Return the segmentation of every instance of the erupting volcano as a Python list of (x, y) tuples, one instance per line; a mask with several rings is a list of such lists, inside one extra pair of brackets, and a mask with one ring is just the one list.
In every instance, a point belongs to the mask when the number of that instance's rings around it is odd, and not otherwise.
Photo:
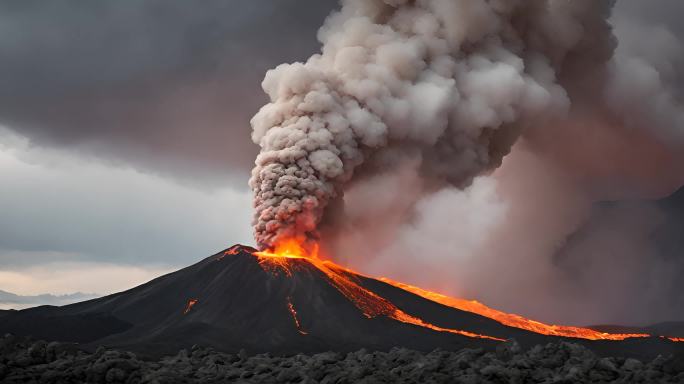
[[(503, 341), (503, 339), (490, 336), (482, 335), (460, 330), (445, 328), (428, 323), (421, 319), (410, 315), (404, 312), (387, 300), (364, 288), (350, 278), (349, 273), (354, 273), (340, 267), (329, 261), (322, 261), (318, 258), (317, 245), (313, 247), (313, 254), (307, 254), (302, 246), (295, 240), (287, 240), (275, 247), (274, 251), (255, 253), (261, 265), (267, 270), (273, 273), (285, 272), (289, 277), (293, 274), (289, 260), (298, 259), (304, 260), (325, 274), (329, 282), (333, 286), (349, 300), (368, 318), (374, 318), (380, 316), (384, 316), (394, 320), (423, 327), (437, 331), (453, 333), (469, 337)], [(288, 303), (296, 323), (299, 329), (299, 322), (290, 302)]]
[[(53, 295), (73, 290), (106, 293), (195, 257), (186, 252), (204, 246), (222, 249), (227, 236), (255, 246), (234, 245), (190, 265), (125, 291), (70, 305), (0, 311), (0, 382), (98, 382), (417, 383), (431, 382), (542, 383), (684, 382), (684, 322), (651, 323), (683, 317), (684, 307), (680, 302), (684, 221), (684, 195), (664, 204), (678, 188), (684, 194), (684, 119), (681, 39), (659, 23), (614, 12), (617, 0), (364, 0), (253, 2), (202, 2), (188, 7), (154, 1), (103, 8), (107, 22), (86, 41), (74, 32), (90, 26), (93, 12), (31, 12), (35, 4), (6, 13), (36, 30), (55, 29), (58, 40), (29, 32), (27, 41), (3, 40), (8, 68), (35, 75), (21, 81), (39, 91), (38, 95), (10, 85), (0, 112), (0, 167), (14, 183), (0, 206), (14, 208), (1, 224), (0, 253), (16, 269), (0, 273), (19, 294), (0, 291), (11, 307), (67, 297)], [(86, 58), (101, 39), (119, 51), (123, 67), (58, 59), (22, 63), (21, 52), (55, 51)], [(316, 35), (321, 49), (314, 48), (307, 14), (329, 11)], [(265, 98), (254, 95), (254, 74), (270, 66), (261, 83)], [(246, 113), (251, 113), (251, 144), (247, 141)], [(43, 204), (14, 204), (26, 195)], [(99, 183), (101, 170), (117, 189)], [(54, 22), (52, 14), (67, 15), (69, 22)], [(85, 226), (94, 226), (100, 233), (82, 235)], [(23, 297), (40, 288), (50, 294)], [(83, 79), (70, 73), (88, 67)], [(74, 35), (76, 45), (59, 47)]]
[[(469, 332), (438, 327), (403, 312), (390, 302), (363, 288), (353, 281), (353, 276), (361, 276), (359, 273), (339, 266), (330, 261), (320, 259), (317, 244), (309, 247), (302, 246), (304, 242), (293, 239), (286, 239), (275, 246), (272, 250), (255, 253), (260, 263), (265, 269), (274, 273), (282, 272), (291, 277), (290, 260), (297, 259), (305, 260), (325, 274), (333, 285), (360, 309), (366, 317), (386, 316), (395, 320), (425, 327), (435, 330), (456, 333), (471, 337), (476, 337), (502, 341), (503, 339)], [(634, 338), (644, 338), (652, 336), (645, 333), (634, 333), (628, 334), (600, 332), (592, 329), (558, 325), (551, 325), (528, 319), (518, 315), (505, 313), (488, 307), (478, 301), (455, 298), (382, 277), (381, 281), (424, 298), (446, 306), (480, 315), (496, 321), (504, 325), (521, 329), (544, 335), (591, 340), (611, 340), (618, 341)], [(677, 342), (684, 340), (670, 337), (666, 339)]]
[(598, 332), (590, 329), (548, 325), (494, 310), (478, 303), (449, 297), (386, 279), (373, 279), (323, 259), (315, 246), (307, 247), (296, 241), (287, 241), (269, 250), (259, 252), (253, 248), (237, 245), (193, 265), (124, 292), (93, 300), (62, 307), (43, 307), (0, 313), (0, 331), (54, 340), (79, 342), (85, 347), (103, 345), (127, 349), (154, 356), (178, 351), (196, 344), (210, 346), (221, 351), (236, 352), (242, 348), (250, 352), (291, 353), (326, 351), (352, 351), (362, 348), (385, 350), (399, 346), (425, 351), (440, 348), (455, 350), (467, 347), (494, 348), (506, 340), (514, 339), (526, 347), (566, 337), (590, 347), (599, 353), (648, 357), (681, 349), (681, 335), (615, 334)]

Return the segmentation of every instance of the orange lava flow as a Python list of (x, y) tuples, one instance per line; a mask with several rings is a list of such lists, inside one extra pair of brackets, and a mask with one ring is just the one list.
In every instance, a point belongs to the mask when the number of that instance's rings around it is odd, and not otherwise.
[(288, 309), (290, 312), (292, 316), (295, 323), (297, 329), (300, 334), (305, 335), (308, 333), (304, 331), (303, 331), (300, 324), (297, 314), (297, 313), (292, 303), (290, 298), (288, 296)]
[(481, 315), (487, 317), (507, 326), (518, 328), (545, 335), (594, 340), (614, 340), (618, 341), (633, 338), (641, 338), (650, 337), (650, 334), (613, 334), (600, 332), (586, 328), (546, 324), (525, 318), (519, 315), (506, 313), (490, 308), (479, 302), (449, 297), (441, 294), (429, 291), (413, 286), (395, 281), (385, 278), (380, 278), (381, 281), (410, 292), (427, 299), (449, 307)]
[(188, 313), (198, 302), (198, 300), (196, 299), (193, 299), (189, 300), (183, 313), (184, 315)]
[(684, 338), (670, 337), (662, 337), (669, 340), (673, 342), (684, 342)]
[(343, 269), (331, 262), (321, 260), (318, 256), (318, 249), (315, 245), (308, 251), (301, 245), (302, 243), (294, 239), (283, 242), (270, 251), (254, 253), (259, 259), (260, 265), (267, 271), (274, 272), (278, 270), (284, 271), (288, 276), (292, 275), (292, 261), (297, 259), (306, 261), (326, 275), (332, 285), (349, 300), (368, 318), (374, 318), (380, 316), (385, 316), (398, 321), (438, 331), (451, 333), (469, 337), (502, 341), (506, 341), (498, 338), (455, 329), (446, 328), (437, 326), (402, 311), (389, 301), (357, 284), (344, 274), (336, 271), (336, 269)]
[(280, 270), (285, 272), (288, 276), (292, 275), (290, 260), (293, 259), (314, 259), (318, 260), (318, 249), (317, 245), (310, 247), (312, 249), (305, 249), (305, 247), (300, 244), (304, 243), (294, 239), (290, 239), (280, 242), (276, 249), (269, 251), (264, 251), (255, 253), (259, 260), (260, 265), (266, 270), (273, 272)]
[(234, 246), (229, 249), (225, 251), (222, 255), (218, 256), (215, 260), (217, 261), (222, 260), (225, 256), (230, 255), (235, 255), (239, 254), (240, 250), (241, 249), (237, 246)]

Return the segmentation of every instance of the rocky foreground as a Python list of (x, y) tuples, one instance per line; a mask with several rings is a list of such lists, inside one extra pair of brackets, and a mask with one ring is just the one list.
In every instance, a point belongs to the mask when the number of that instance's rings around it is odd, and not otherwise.
[(174, 383), (359, 383), (684, 383), (684, 359), (675, 357), (660, 357), (646, 363), (634, 359), (598, 357), (582, 346), (564, 342), (538, 346), (523, 352), (516, 342), (503, 343), (495, 352), (468, 349), (456, 352), (438, 350), (428, 353), (396, 348), (388, 352), (370, 352), (365, 350), (344, 354), (330, 352), (307, 356), (276, 357), (265, 354), (250, 356), (243, 352), (236, 354), (219, 353), (207, 348), (193, 347), (190, 351), (182, 350), (176, 355), (156, 361), (141, 360), (133, 353), (100, 348), (94, 353), (82, 352), (76, 345), (32, 340), (28, 338), (7, 335), (0, 339), (0, 383)]

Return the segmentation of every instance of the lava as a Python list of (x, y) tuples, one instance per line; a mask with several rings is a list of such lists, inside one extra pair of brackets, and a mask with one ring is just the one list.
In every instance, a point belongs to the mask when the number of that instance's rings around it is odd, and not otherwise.
[(238, 246), (233, 246), (227, 250), (221, 255), (216, 258), (217, 261), (222, 260), (225, 256), (230, 255), (235, 255), (239, 254), (240, 250), (240, 247)]
[[(387, 300), (364, 288), (350, 279), (349, 274), (362, 275), (357, 272), (320, 258), (317, 244), (309, 244), (301, 239), (289, 239), (281, 242), (271, 250), (256, 253), (262, 267), (269, 271), (284, 271), (288, 276), (292, 275), (292, 259), (306, 260), (326, 275), (333, 286), (355, 304), (366, 317), (386, 316), (395, 320), (445, 332), (457, 333), (467, 336), (501, 340), (490, 336), (474, 334), (466, 331), (447, 329), (436, 326), (404, 312)], [(519, 315), (506, 313), (490, 308), (480, 302), (451, 297), (386, 278), (380, 278), (381, 281), (440, 304), (486, 317), (505, 325), (544, 335), (592, 340), (607, 340), (618, 341), (634, 338), (645, 338), (652, 336), (644, 333), (624, 334), (616, 334), (601, 332), (586, 328), (548, 324), (525, 318)], [(684, 339), (667, 338), (672, 341), (683, 343)]]
[(193, 299), (189, 300), (183, 313), (184, 315), (190, 312), (191, 309), (198, 303), (198, 299)]
[(673, 342), (684, 342), (684, 338), (672, 337), (661, 336), (661, 338), (663, 338), (669, 340)]
[(281, 241), (271, 249), (255, 253), (255, 255), (261, 258), (286, 259), (319, 259), (319, 246), (317, 243), (308, 241), (306, 239), (294, 238), (289, 238)]
[(438, 293), (429, 291), (413, 286), (407, 284), (394, 281), (387, 278), (378, 279), (386, 283), (410, 292), (427, 299), (449, 307), (481, 315), (494, 320), (507, 326), (518, 328), (545, 335), (594, 340), (614, 340), (618, 341), (633, 338), (641, 338), (652, 336), (648, 334), (613, 334), (601, 332), (586, 328), (557, 325), (551, 325), (528, 319), (519, 315), (506, 313), (490, 308), (479, 302), (475, 301), (449, 297)]
[(304, 247), (301, 242), (294, 239), (283, 242), (271, 250), (255, 253), (259, 260), (260, 265), (267, 271), (274, 272), (281, 270), (288, 276), (292, 276), (292, 260), (303, 260), (309, 263), (325, 274), (331, 284), (348, 299), (368, 318), (374, 318), (380, 316), (385, 316), (398, 321), (442, 332), (452, 333), (474, 338), (479, 338), (500, 341), (506, 340), (498, 338), (455, 329), (440, 327), (408, 314), (398, 308), (389, 301), (357, 284), (344, 274), (337, 271), (342, 268), (329, 261), (323, 261), (318, 257), (318, 246)]
[(300, 320), (299, 322), (298, 316), (293, 304), (291, 300), (288, 296), (288, 309), (290, 312), (292, 316), (297, 329), (300, 334), (305, 335), (308, 333), (304, 331), (303, 331), (301, 327)]

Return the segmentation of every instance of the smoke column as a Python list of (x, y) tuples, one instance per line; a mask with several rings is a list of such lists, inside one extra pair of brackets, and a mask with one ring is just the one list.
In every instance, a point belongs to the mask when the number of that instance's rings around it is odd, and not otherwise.
[[(677, 298), (682, 286), (676, 277), (684, 268), (678, 258), (663, 259), (653, 235), (664, 222), (655, 204), (642, 206), (620, 200), (663, 198), (684, 185), (684, 114), (677, 86), (683, 84), (677, 70), (684, 63), (680, 40), (663, 26), (646, 24), (614, 10), (615, 1), (380, 0), (368, 1), (348, 0), (328, 18), (318, 34), (323, 50), (305, 62), (279, 66), (267, 74), (262, 86), (272, 101), (253, 118), (253, 140), (262, 147), (250, 182), (255, 194), (255, 236), (260, 247), (267, 248), (283, 237), (320, 240), (331, 256), (357, 269), (484, 302), (492, 306), (547, 321), (580, 324), (611, 322), (640, 324), (684, 316)], [(607, 210), (601, 201), (618, 201)]]
[[(282, 237), (318, 237), (317, 229), (329, 205), (341, 196), (345, 187), (354, 177), (355, 170), (375, 154), (388, 148), (409, 151), (420, 158), (420, 172), (427, 178), (461, 187), (469, 185), (475, 176), (497, 167), (519, 135), (531, 126), (565, 114), (570, 106), (569, 94), (559, 83), (558, 76), (567, 64), (565, 60), (581, 47), (586, 27), (608, 36), (610, 29), (605, 20), (611, 7), (608, 1), (556, 1), (348, 0), (342, 2), (341, 10), (330, 15), (318, 34), (323, 50), (303, 63), (283, 64), (268, 72), (262, 84), (271, 101), (254, 116), (252, 139), (262, 147), (249, 183), (255, 194), (255, 237), (260, 247), (267, 247)], [(613, 42), (598, 34), (601, 45), (591, 47), (595, 56), (609, 55)]]

